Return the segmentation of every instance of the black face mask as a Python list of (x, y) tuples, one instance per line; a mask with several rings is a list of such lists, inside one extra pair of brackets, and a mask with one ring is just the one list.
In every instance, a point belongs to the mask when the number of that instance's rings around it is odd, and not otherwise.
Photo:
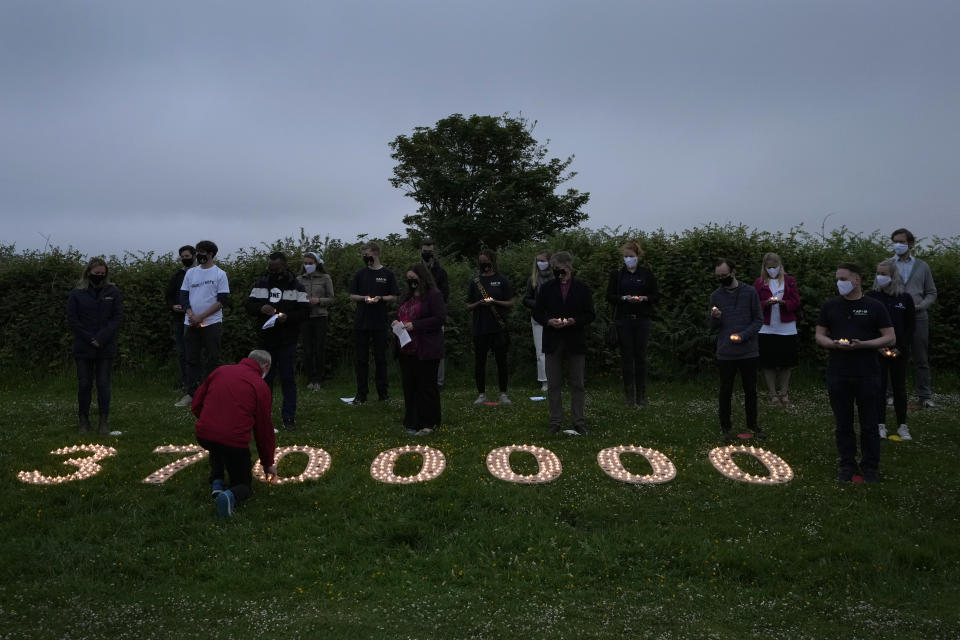
[(481, 273), (491, 272), (493, 271), (493, 267), (492, 263), (485, 262), (481, 262), (478, 266)]
[(422, 252), (421, 255), (423, 261), (425, 262), (429, 262), (434, 259), (434, 254), (431, 252)]
[(721, 286), (728, 287), (732, 284), (733, 280), (733, 275), (728, 275), (726, 276), (717, 278), (717, 281)]
[(89, 274), (88, 277), (89, 282), (95, 287), (100, 287), (104, 282), (107, 276), (103, 275)]
[(554, 269), (553, 272), (555, 278), (559, 279), (563, 279), (564, 275), (565, 275), (566, 271), (561, 269)]
[(196, 256), (196, 260), (198, 264), (202, 265), (204, 264), (209, 260), (209, 256), (206, 254), (200, 254), (199, 252)]
[(282, 271), (278, 272), (272, 272), (268, 271), (268, 279), (272, 282), (277, 282), (284, 279), (285, 272)]
[(363, 256), (363, 258), (364, 263), (368, 266), (371, 266), (374, 262), (374, 257), (370, 255)]
[(408, 287), (412, 290), (416, 290), (419, 286), (419, 280), (417, 279), (408, 279), (407, 281)]
[(186, 259), (188, 258), (182, 258), (181, 261), (185, 268), (189, 268), (193, 266), (194, 262), (193, 258)]

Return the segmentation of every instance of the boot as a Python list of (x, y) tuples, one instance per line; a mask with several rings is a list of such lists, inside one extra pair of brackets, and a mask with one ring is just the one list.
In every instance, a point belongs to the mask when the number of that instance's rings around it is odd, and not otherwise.
[(82, 435), (87, 434), (90, 429), (89, 416), (80, 414), (78, 421), (78, 433)]
[(108, 416), (103, 414), (99, 415), (99, 426), (98, 433), (101, 435), (107, 435), (110, 433), (110, 429), (108, 425)]

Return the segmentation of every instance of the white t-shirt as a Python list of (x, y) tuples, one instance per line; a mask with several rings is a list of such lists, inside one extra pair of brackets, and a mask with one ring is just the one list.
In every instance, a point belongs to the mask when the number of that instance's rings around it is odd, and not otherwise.
[[(796, 321), (784, 322), (781, 321), (780, 304), (771, 305), (771, 320), (769, 325), (765, 324), (760, 329), (760, 334), (785, 335), (793, 335), (797, 334)], [(784, 292), (785, 285), (777, 279), (772, 278), (767, 282), (773, 296), (781, 299)]]
[[(226, 273), (215, 265), (206, 269), (200, 266), (195, 266), (186, 272), (181, 289), (189, 294), (189, 308), (196, 313), (200, 313), (211, 307), (217, 300), (218, 294), (230, 292)], [(203, 320), (204, 326), (222, 322), (223, 317), (221, 308)], [(185, 316), (184, 324), (189, 326), (189, 318)]]

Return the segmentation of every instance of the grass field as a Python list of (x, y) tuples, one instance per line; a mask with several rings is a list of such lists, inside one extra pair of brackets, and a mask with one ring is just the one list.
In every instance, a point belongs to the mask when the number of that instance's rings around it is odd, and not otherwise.
[[(256, 496), (229, 521), (218, 520), (208, 494), (206, 462), (189, 466), (158, 486), (141, 481), (178, 456), (152, 453), (157, 445), (193, 443), (193, 422), (165, 381), (116, 378), (112, 425), (122, 436), (77, 436), (73, 379), (66, 375), (31, 383), (4, 383), (0, 415), (0, 638), (746, 638), (960, 638), (960, 528), (957, 385), (942, 382), (939, 410), (911, 413), (914, 442), (883, 442), (880, 485), (837, 485), (831, 417), (822, 385), (812, 377), (792, 394), (796, 405), (787, 411), (762, 406), (760, 419), (771, 437), (762, 445), (790, 463), (796, 477), (786, 485), (760, 486), (734, 482), (714, 470), (706, 455), (716, 443), (715, 378), (652, 386), (650, 407), (631, 411), (622, 405), (615, 381), (588, 381), (589, 437), (547, 436), (546, 404), (529, 402), (534, 386), (512, 389), (513, 406), (473, 406), (474, 391), (466, 381), (442, 392), (446, 426), (427, 438), (408, 437), (399, 430), (400, 402), (347, 407), (336, 398), (353, 393), (346, 377), (318, 394), (301, 390), (298, 432), (279, 434), (279, 444), (321, 447), (332, 455), (332, 467), (320, 479), (299, 484), (256, 485)], [(510, 443), (546, 446), (562, 460), (563, 474), (549, 485), (521, 486), (495, 479), (485, 468), (486, 453)], [(677, 467), (676, 479), (657, 486), (626, 485), (603, 474), (595, 459), (601, 449), (622, 444), (644, 445), (666, 454)], [(385, 449), (411, 443), (436, 447), (447, 457), (445, 473), (425, 484), (402, 486), (380, 484), (369, 476), (371, 461)], [(118, 449), (93, 478), (46, 487), (20, 483), (18, 470), (64, 475), (75, 471), (50, 451), (83, 442), (105, 443)], [(300, 474), (307, 458), (293, 454), (281, 461), (281, 476)], [(643, 457), (624, 455), (623, 462), (635, 474), (651, 472)], [(513, 454), (515, 471), (530, 474), (536, 467), (529, 455)], [(398, 474), (416, 473), (419, 458), (409, 455), (397, 463)], [(764, 472), (753, 458), (738, 456), (745, 471)]]

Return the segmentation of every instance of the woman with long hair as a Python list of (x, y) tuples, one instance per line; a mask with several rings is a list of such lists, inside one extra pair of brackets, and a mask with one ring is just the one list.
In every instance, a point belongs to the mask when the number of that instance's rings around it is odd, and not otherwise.
[(797, 367), (799, 343), (796, 321), (800, 307), (800, 296), (795, 278), (786, 273), (781, 258), (775, 253), (769, 252), (763, 255), (760, 273), (754, 284), (759, 298), (765, 322), (759, 331), (759, 365), (768, 389), (770, 405), (789, 407), (789, 385), (792, 368)]
[[(873, 289), (867, 294), (883, 303), (886, 307), (895, 331), (896, 343), (894, 347), (880, 349), (881, 375), (881, 390), (887, 389), (888, 380), (893, 393), (894, 409), (898, 425), (897, 434), (903, 440), (913, 439), (907, 426), (906, 373), (914, 337), (916, 317), (914, 301), (911, 295), (907, 293), (897, 265), (897, 258), (889, 258), (878, 264)], [(879, 431), (881, 439), (887, 437), (886, 421), (887, 407), (883, 391), (879, 395)]]
[(509, 278), (497, 272), (496, 255), (491, 249), (482, 249), (477, 259), (479, 275), (471, 283), (469, 287), (466, 308), (473, 313), (472, 329), (474, 338), (475, 364), (475, 376), (478, 394), (474, 404), (482, 404), (486, 402), (485, 386), (487, 353), (492, 350), (495, 357), (497, 368), (500, 404), (512, 403), (507, 395), (508, 375), (507, 355), (509, 343), (506, 315), (514, 304), (512, 287)]
[(440, 360), (443, 355), (443, 327), (446, 311), (442, 293), (437, 287), (429, 268), (422, 262), (409, 267), (406, 273), (407, 290), (400, 297), (396, 320), (392, 324), (399, 343), (399, 359), (405, 407), (403, 425), (409, 435), (427, 435), (439, 426), (441, 419), (441, 409), (437, 375)]
[(551, 252), (543, 250), (536, 254), (533, 261), (531, 275), (528, 280), (526, 293), (523, 299), (523, 305), (531, 311), (531, 324), (537, 364), (537, 380), (541, 385), (541, 391), (547, 391), (546, 360), (543, 351), (543, 327), (532, 315), (536, 305), (536, 298), (543, 284), (554, 279), (553, 273), (550, 267)]
[(316, 252), (306, 252), (303, 258), (303, 264), (298, 279), (306, 291), (310, 308), (308, 320), (302, 324), (301, 344), (303, 349), (303, 367), (308, 380), (307, 388), (316, 391), (321, 390), (325, 371), (324, 345), (328, 319), (328, 308), (334, 301), (334, 291), (331, 276), (325, 271), (323, 261)]
[(112, 361), (117, 352), (116, 335), (123, 318), (122, 299), (120, 292), (108, 279), (108, 267), (105, 261), (98, 257), (90, 260), (82, 271), (81, 279), (70, 294), (67, 303), (67, 322), (74, 334), (73, 354), (76, 361), (78, 378), (78, 432), (83, 435), (90, 429), (89, 414), (92, 398), (92, 387), (96, 383), (99, 419), (98, 432), (102, 435), (109, 433), (108, 419), (111, 399), (111, 377)]

